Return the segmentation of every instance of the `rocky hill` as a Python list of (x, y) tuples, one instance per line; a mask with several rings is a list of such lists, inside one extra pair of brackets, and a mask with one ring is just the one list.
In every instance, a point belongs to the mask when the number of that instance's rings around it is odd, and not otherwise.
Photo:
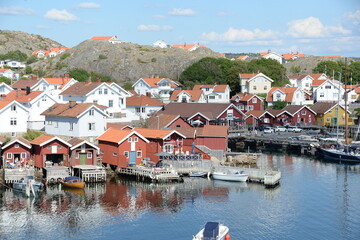
[(4, 54), (10, 51), (14, 51), (19, 50), (25, 53), (30, 56), (34, 50), (46, 50), (56, 47), (65, 47), (57, 42), (47, 38), (42, 37), (42, 36), (18, 31), (14, 31), (0, 30), (0, 54)]
[(61, 76), (73, 68), (80, 68), (90, 72), (94, 72), (110, 77), (120, 84), (126, 82), (134, 82), (143, 77), (168, 77), (176, 79), (186, 67), (199, 60), (205, 57), (223, 57), (219, 54), (207, 48), (203, 47), (191, 52), (178, 48), (169, 48), (165, 49), (149, 46), (128, 43), (112, 44), (106, 41), (87, 40), (67, 51), (62, 55), (53, 58), (49, 58), (35, 63), (30, 66), (35, 70), (40, 68), (48, 76)]

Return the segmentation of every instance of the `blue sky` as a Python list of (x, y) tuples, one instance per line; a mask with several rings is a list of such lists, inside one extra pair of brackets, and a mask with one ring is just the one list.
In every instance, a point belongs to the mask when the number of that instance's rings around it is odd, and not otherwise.
[(43, 0), (0, 0), (0, 25), (2, 30), (13, 30), (42, 35), (52, 39), (68, 47), (72, 47), (94, 36), (111, 36), (116, 35), (121, 41), (149, 45), (158, 40), (164, 40), (167, 44), (200, 43), (220, 53), (262, 52), (269, 50), (282, 54), (299, 51), (308, 55), (339, 55), (351, 57), (360, 57), (360, 0), (231, 0), (215, 1), (209, 0), (175, 1), (163, 0), (155, 1), (143, 0), (123, 1), (103, 0), (91, 1), (63, 0), (59, 1)]

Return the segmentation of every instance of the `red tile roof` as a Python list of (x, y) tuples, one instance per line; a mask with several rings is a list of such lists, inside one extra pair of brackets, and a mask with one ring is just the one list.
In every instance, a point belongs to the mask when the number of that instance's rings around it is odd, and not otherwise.
[(95, 106), (101, 109), (105, 109), (108, 107), (92, 103), (75, 103), (69, 102), (71, 103), (61, 104), (57, 103), (53, 105), (41, 114), (41, 115), (48, 116), (57, 116), (75, 118), (82, 114), (82, 113), (88, 109), (93, 106)]
[(209, 125), (204, 125), (203, 127), (199, 128), (197, 128), (197, 136), (200, 137), (221, 137), (221, 138), (229, 136), (228, 135), (228, 126)]
[(166, 79), (170, 82), (170, 86), (173, 87), (178, 87), (179, 85), (178, 83), (168, 78), (140, 78), (142, 79), (149, 85), (151, 86), (149, 87), (158, 87), (158, 84), (156, 84), (162, 80), (162, 79)]
[(155, 99), (153, 99), (144, 95), (135, 95), (137, 96), (128, 97), (126, 100), (126, 105), (129, 106), (164, 106), (165, 104)]
[(106, 129), (107, 127), (107, 129), (112, 128), (123, 130), (125, 129), (127, 130), (131, 130), (135, 128), (129, 125), (117, 123), (107, 123)]
[(95, 36), (97, 37), (92, 37), (91, 40), (101, 40), (99, 41), (104, 40), (111, 40), (109, 39), (113, 38), (113, 36)]
[(238, 57), (237, 60), (244, 60), (249, 57), (246, 55), (242, 55)]
[(272, 88), (271, 88), (267, 95), (267, 101), (273, 101), (273, 94), (276, 90), (280, 90), (281, 91), (285, 94), (286, 94), (285, 101), (288, 102), (292, 102), (293, 96), (295, 92), (298, 88), (296, 87), (287, 87), (283, 88), (279, 87), (274, 87)]
[(319, 86), (325, 82), (326, 81), (328, 80), (313, 80), (312, 82), (312, 86)]
[(172, 47), (177, 48), (181, 48), (187, 50), (188, 50), (196, 46), (201, 47), (205, 47), (205, 46), (197, 44), (184, 44), (180, 45), (172, 45)]
[(261, 117), (266, 111), (264, 110), (250, 110), (246, 112), (247, 117), (248, 116), (252, 115), (257, 118)]
[(4, 108), (12, 102), (12, 101), (5, 100), (1, 100), (0, 103), (0, 110)]
[(61, 89), (69, 82), (70, 82), (72, 78), (42, 78), (45, 79), (49, 84), (56, 85), (61, 85), (60, 88)]
[(149, 128), (158, 129), (156, 128), (162, 129), (166, 127), (168, 125), (175, 120), (181, 116), (179, 115), (160, 114), (156, 115), (154, 115), (147, 119), (147, 124), (148, 128)]
[(19, 80), (15, 82), (11, 87), (15, 89), (26, 89), (26, 87), (30, 87), (30, 88), (35, 85), (38, 81), (39, 80)]
[(240, 73), (239, 75), (241, 79), (250, 79), (254, 77), (260, 73)]
[(15, 100), (19, 102), (25, 103), (29, 103), (30, 102), (43, 93), (43, 91), (32, 91), (27, 95), (26, 96), (26, 91), (22, 90), (13, 90), (6, 95), (5, 100), (11, 101)]
[(36, 145), (40, 145), (56, 137), (53, 136), (45, 135), (46, 134), (42, 135), (36, 138), (30, 142), (31, 144)]
[(197, 101), (199, 100), (202, 93), (202, 90), (174, 90), (171, 95), (170, 99), (171, 101), (175, 101), (178, 100), (178, 95), (182, 92), (184, 91), (185, 92), (190, 95), (190, 101)]
[(140, 134), (136, 131), (122, 130), (113, 128), (109, 128), (108, 130), (97, 138), (97, 140), (101, 141), (105, 141), (109, 142), (118, 143), (118, 144), (134, 134), (135, 134), (141, 138), (145, 140), (144, 141), (148, 142), (148, 140), (146, 139)]
[(104, 83), (98, 82), (77, 82), (61, 93), (60, 95), (74, 95), (76, 96), (81, 95), (85, 95), (89, 93)]
[(213, 91), (218, 92), (225, 92), (225, 91), (228, 86), (229, 85), (218, 85), (214, 84), (216, 85), (194, 85), (193, 90), (201, 90), (203, 88), (213, 88)]

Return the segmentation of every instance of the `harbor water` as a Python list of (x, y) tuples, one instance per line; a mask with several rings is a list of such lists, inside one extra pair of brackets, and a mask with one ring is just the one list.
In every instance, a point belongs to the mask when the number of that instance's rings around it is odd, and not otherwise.
[(325, 162), (304, 156), (291, 156), (280, 154), (263, 154), (258, 161), (259, 167), (280, 170), (283, 174), (279, 185), (274, 188), (266, 188), (260, 183), (241, 183), (210, 180), (206, 178), (184, 178), (184, 183), (152, 184), (117, 178), (102, 184), (87, 185), (85, 190), (59, 189), (59, 187), (51, 187), (35, 198), (28, 199), (21, 194), (5, 188), (0, 189), (0, 240), (15, 239), (130, 239), (184, 240), (189, 239), (201, 229), (207, 221), (217, 221), (229, 227), (232, 240), (253, 239), (360, 239), (360, 165), (347, 165)]

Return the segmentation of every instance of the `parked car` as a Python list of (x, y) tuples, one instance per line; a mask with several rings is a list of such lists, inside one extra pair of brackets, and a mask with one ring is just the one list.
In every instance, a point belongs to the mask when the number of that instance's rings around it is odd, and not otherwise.
[(274, 133), (274, 129), (271, 127), (265, 127), (263, 131), (265, 133)]
[(262, 124), (264, 125), (260, 125), (259, 128), (259, 130), (262, 131), (267, 127), (270, 127), (270, 125)]
[(293, 132), (297, 133), (302, 132), (302, 129), (297, 127), (298, 126), (288, 126), (287, 129), (288, 132)]
[(281, 126), (275, 126), (274, 128), (274, 132), (286, 132), (287, 129), (285, 127)]

